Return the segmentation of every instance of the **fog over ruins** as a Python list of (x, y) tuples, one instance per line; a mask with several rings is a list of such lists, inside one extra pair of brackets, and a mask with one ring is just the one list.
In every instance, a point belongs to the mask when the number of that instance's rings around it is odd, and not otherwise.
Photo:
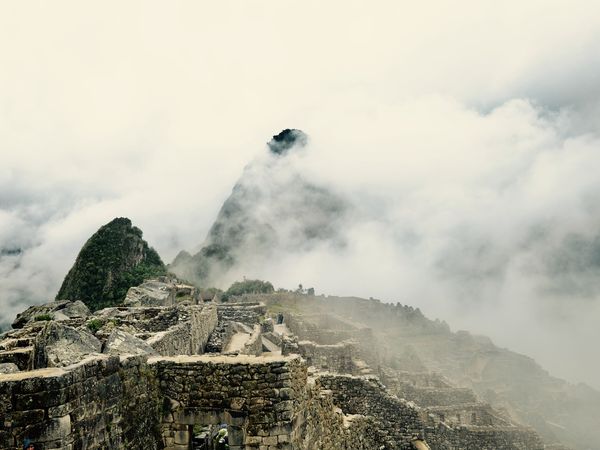
[(600, 164), (600, 52), (600, 7), (585, 1), (438, 2), (431, 4), (290, 1), (154, 4), (138, 1), (92, 5), (62, 0), (31, 7), (0, 5), (0, 388), (0, 449), (20, 447), (29, 438), (40, 448), (210, 448), (221, 424), (229, 432), (230, 448), (357, 449), (383, 448), (600, 449), (600, 327), (600, 179), (593, 170)]

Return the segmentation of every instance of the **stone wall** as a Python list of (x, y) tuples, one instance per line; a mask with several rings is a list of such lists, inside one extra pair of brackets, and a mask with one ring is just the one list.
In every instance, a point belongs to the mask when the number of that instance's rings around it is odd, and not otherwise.
[(514, 427), (466, 427), (452, 428), (439, 424), (436, 428), (426, 428), (426, 439), (431, 448), (437, 450), (471, 449), (484, 450), (543, 450), (545, 447), (539, 437), (533, 430)]
[(244, 346), (244, 348), (241, 354), (252, 355), (258, 356), (258, 355), (262, 354), (263, 343), (262, 342), (262, 330), (260, 325), (255, 325), (251, 334), (248, 340)]
[(189, 308), (193, 311), (192, 312), (190, 320), (191, 324), (191, 337), (190, 348), (191, 354), (199, 354), (203, 353), (207, 342), (210, 335), (216, 326), (218, 320), (217, 309), (213, 304), (201, 307), (193, 306)]
[(282, 346), (282, 336), (272, 332), (264, 332), (263, 331), (262, 336), (275, 344), (280, 347)]
[(0, 450), (14, 449), (21, 446), (24, 438), (33, 439), (40, 449), (131, 448), (157, 449), (158, 419), (160, 404), (155, 376), (148, 368), (143, 358), (133, 357), (120, 361), (118, 357), (102, 356), (87, 360), (64, 369), (44, 369), (23, 373), (0, 375), (0, 422), (3, 426), (0, 432)]
[(217, 312), (215, 306), (209, 305), (207, 306), (189, 306), (185, 308), (189, 315), (189, 321), (177, 324), (162, 332), (158, 333), (147, 340), (147, 343), (160, 354), (165, 356), (203, 354), (210, 335), (213, 331), (217, 323)]
[(444, 388), (453, 387), (450, 381), (438, 373), (432, 372), (412, 372), (401, 370), (396, 370), (389, 368), (382, 369), (382, 382), (388, 386), (390, 386), (400, 381), (401, 382), (406, 383), (414, 387), (423, 388)]
[[(354, 357), (365, 361), (373, 368), (378, 367), (380, 359), (378, 346), (370, 328), (362, 327), (357, 327), (338, 318), (327, 314), (307, 315), (284, 313), (284, 321), (290, 331), (301, 340), (311, 341), (319, 345), (335, 345), (343, 342), (352, 340), (356, 342), (355, 353)], [(336, 329), (330, 329), (326, 326), (334, 326)]]
[(462, 404), (469, 404), (477, 402), (477, 398), (472, 390), (467, 388), (427, 388), (415, 387), (407, 383), (400, 382), (393, 387), (390, 387), (390, 391), (399, 397), (412, 401), (423, 407), (434, 406), (442, 406)]
[[(150, 361), (155, 368), (169, 407), (164, 417), (162, 426), (165, 448), (171, 450), (187, 450), (194, 424), (213, 425), (227, 423), (232, 450), (286, 450), (313, 450), (317, 449), (354, 450), (377, 450), (384, 442), (382, 433), (377, 429), (379, 423), (373, 418), (360, 415), (347, 416), (335, 405), (333, 392), (323, 389), (318, 379), (307, 384), (306, 366), (300, 358), (203, 356), (201, 357), (155, 358)], [(393, 416), (389, 420), (402, 420), (404, 416)]]
[(243, 303), (239, 304), (235, 303), (223, 303), (217, 305), (219, 322), (229, 321), (240, 322), (250, 326), (260, 323), (265, 316), (266, 312), (266, 308), (263, 304), (257, 303)]
[(0, 363), (10, 363), (14, 364), (22, 371), (30, 370), (33, 366), (33, 346), (27, 346), (29, 347), (16, 348), (9, 350), (4, 351), (0, 351)]
[(303, 413), (301, 423), (296, 434), (298, 438), (294, 440), (295, 448), (308, 450), (319, 449), (352, 450), (371, 450), (380, 448), (381, 440), (373, 418), (357, 415), (344, 415), (341, 409), (333, 403), (333, 396), (331, 391), (322, 389), (318, 379), (311, 382), (307, 394), (306, 408)]
[(320, 382), (324, 388), (332, 391), (335, 404), (339, 406), (345, 414), (370, 416), (374, 422), (379, 433), (377, 447), (383, 445), (385, 449), (413, 449), (411, 441), (415, 436), (422, 435), (424, 426), (421, 420), (419, 411), (405, 402), (387, 393), (385, 389), (377, 379), (365, 377), (357, 377), (346, 375), (331, 375), (327, 374), (319, 377)]
[(217, 322), (216, 327), (210, 335), (207, 343), (205, 349), (205, 353), (220, 353), (226, 348), (232, 337), (235, 332), (230, 322)]
[(309, 381), (305, 362), (299, 357), (207, 356), (152, 357), (148, 361), (143, 357), (120, 357), (101, 355), (65, 368), (42, 369), (29, 372), (0, 375), (0, 450), (17, 448), (24, 438), (33, 438), (41, 450), (58, 449), (64, 450), (109, 448), (113, 449), (188, 450), (194, 426), (227, 423), (232, 450), (293, 450), (338, 449), (343, 450), (410, 449), (412, 437), (423, 434), (433, 449), (518, 449), (537, 450), (543, 448), (536, 434), (529, 430), (516, 427), (461, 426), (453, 428), (435, 418), (435, 412), (431, 410), (425, 430), (422, 421), (426, 413), (387, 393), (376, 379), (344, 375), (322, 374)]
[[(304, 441), (298, 419), (307, 406), (306, 366), (299, 357), (281, 358), (205, 356), (156, 357), (147, 362), (141, 357), (120, 358), (112, 356), (100, 356), (66, 368), (43, 369), (29, 372), (0, 375), (0, 449), (5, 450), (17, 448), (24, 438), (32, 438), (41, 449), (77, 449), (100, 448), (123, 449), (188, 449), (193, 425), (228, 423), (232, 448), (296, 449)], [(306, 448), (316, 448), (309, 441)]]
[(228, 424), (230, 444), (231, 449), (293, 449), (292, 439), (298, 439), (294, 434), (296, 412), (303, 409), (306, 395), (306, 367), (299, 357), (283, 357), (275, 358), (257, 357), (197, 356), (191, 357), (157, 358), (150, 360), (156, 369), (163, 393), (168, 400), (170, 407), (163, 420), (162, 431), (167, 449), (187, 449), (194, 425)]
[(0, 342), (0, 364), (5, 363), (10, 363), (14, 364), (22, 371), (33, 370), (33, 358), (35, 338), (40, 331), (44, 328), (47, 323), (46, 321), (37, 321), (30, 324), (23, 328), (10, 330), (2, 334), (2, 339)]
[(455, 427), (462, 425), (487, 426), (499, 426), (497, 427), (511, 426), (512, 424), (508, 418), (502, 417), (488, 404), (480, 403), (472, 404), (460, 404), (448, 406), (437, 406), (425, 408), (428, 414), (429, 421), (437, 425), (442, 422), (447, 425)]
[(206, 347), (206, 353), (221, 353), (227, 346), (231, 338), (235, 332), (230, 325), (230, 322), (238, 322), (253, 328), (255, 324), (259, 324), (265, 316), (266, 310), (265, 306), (260, 303), (224, 303), (222, 304), (217, 304), (217, 312), (218, 320), (214, 330), (209, 337)]
[(352, 341), (348, 341), (331, 345), (321, 345), (308, 341), (300, 341), (298, 344), (298, 352), (306, 359), (309, 366), (313, 366), (322, 370), (348, 374), (357, 374), (357, 368), (354, 361), (357, 355), (356, 343)]
[[(284, 315), (284, 321), (290, 331), (301, 340), (309, 340), (318, 344), (325, 345), (332, 345), (352, 338), (355, 334), (355, 330), (334, 330), (320, 326), (318, 322), (312, 322), (309, 317), (286, 313)], [(318, 317), (312, 317), (313, 320)]]

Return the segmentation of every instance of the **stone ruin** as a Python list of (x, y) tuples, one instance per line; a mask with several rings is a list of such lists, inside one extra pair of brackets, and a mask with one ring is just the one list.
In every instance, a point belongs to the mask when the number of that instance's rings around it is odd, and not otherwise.
[(214, 432), (222, 423), (227, 426), (231, 450), (315, 449), (545, 449), (537, 433), (513, 422), (507, 415), (481, 402), (471, 390), (455, 387), (443, 377), (434, 373), (386, 368), (371, 329), (333, 314), (309, 314), (289, 311), (275, 312), (259, 299), (245, 298), (221, 303), (217, 297), (208, 298), (193, 287), (171, 278), (152, 280), (129, 290), (123, 307), (108, 308), (92, 314), (81, 302), (60, 301), (32, 307), (17, 317), (12, 330), (0, 336), (0, 449), (18, 449), (25, 438), (33, 439), (40, 449), (211, 449)]

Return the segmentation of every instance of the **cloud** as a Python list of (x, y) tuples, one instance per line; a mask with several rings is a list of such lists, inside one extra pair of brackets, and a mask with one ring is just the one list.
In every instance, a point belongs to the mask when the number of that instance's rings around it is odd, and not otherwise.
[(379, 297), (421, 307), (427, 314), (493, 337), (498, 343), (532, 355), (559, 375), (594, 382), (600, 373), (590, 345), (600, 337), (594, 326), (599, 316), (596, 277), (598, 136), (599, 8), (593, 1), (533, 1), (524, 2), (442, 2), (429, 3), (379, 2), (375, 5), (358, 2), (228, 2), (208, 6), (196, 3), (104, 2), (91, 8), (68, 0), (26, 8), (15, 3), (0, 6), (0, 250), (0, 298), (4, 322), (28, 304), (51, 300), (82, 244), (99, 226), (118, 216), (129, 216), (167, 261), (181, 249), (192, 249), (203, 240), (223, 201), (246, 165), (264, 152), (271, 135), (289, 127), (303, 129), (311, 138), (309, 146), (293, 165), (304, 177), (352, 201), (356, 215), (342, 230), (349, 245), (342, 249), (324, 245), (299, 254), (280, 253), (274, 262), (252, 270), (280, 286), (313, 285), (321, 292)]
[[(593, 134), (571, 135), (569, 125), (577, 115), (567, 110), (555, 112), (527, 100), (511, 100), (484, 114), (446, 97), (423, 97), (376, 115), (352, 113), (341, 104), (338, 113), (315, 116), (308, 150), (290, 161), (289, 173), (299, 173), (349, 202), (353, 212), (340, 228), (341, 247), (328, 242), (291, 252), (284, 243), (260, 265), (253, 251), (222, 281), (224, 285), (243, 276), (269, 279), (281, 286), (315, 286), (318, 292), (376, 297), (421, 307), (428, 316), (446, 319), (453, 326), (492, 336), (498, 344), (535, 356), (543, 365), (562, 377), (594, 383), (598, 363), (581, 355), (593, 353), (593, 345), (600, 336), (595, 325), (600, 317), (600, 256), (597, 197), (600, 182), (589, 169), (600, 162), (600, 139)], [(272, 224), (281, 237), (296, 223), (303, 224), (310, 207)], [(285, 197), (303, 196), (301, 189), (291, 193), (289, 184), (284, 197), (263, 199), (276, 211)], [(336, 125), (324, 117), (337, 117), (353, 131), (332, 133)], [(270, 185), (268, 165), (257, 177), (262, 185)]]

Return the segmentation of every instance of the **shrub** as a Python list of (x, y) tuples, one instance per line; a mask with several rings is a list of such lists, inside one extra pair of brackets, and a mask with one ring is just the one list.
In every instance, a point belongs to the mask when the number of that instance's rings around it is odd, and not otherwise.
[(92, 333), (96, 333), (104, 324), (104, 322), (100, 319), (91, 319), (91, 320), (87, 322), (86, 326)]
[(54, 319), (52, 318), (54, 318), (52, 314), (42, 314), (35, 316), (35, 321), (49, 321)]
[(237, 296), (245, 294), (254, 294), (269, 293), (273, 293), (274, 291), (273, 285), (269, 281), (255, 280), (246, 280), (233, 283), (226, 292), (225, 295), (228, 299), (231, 296)]

